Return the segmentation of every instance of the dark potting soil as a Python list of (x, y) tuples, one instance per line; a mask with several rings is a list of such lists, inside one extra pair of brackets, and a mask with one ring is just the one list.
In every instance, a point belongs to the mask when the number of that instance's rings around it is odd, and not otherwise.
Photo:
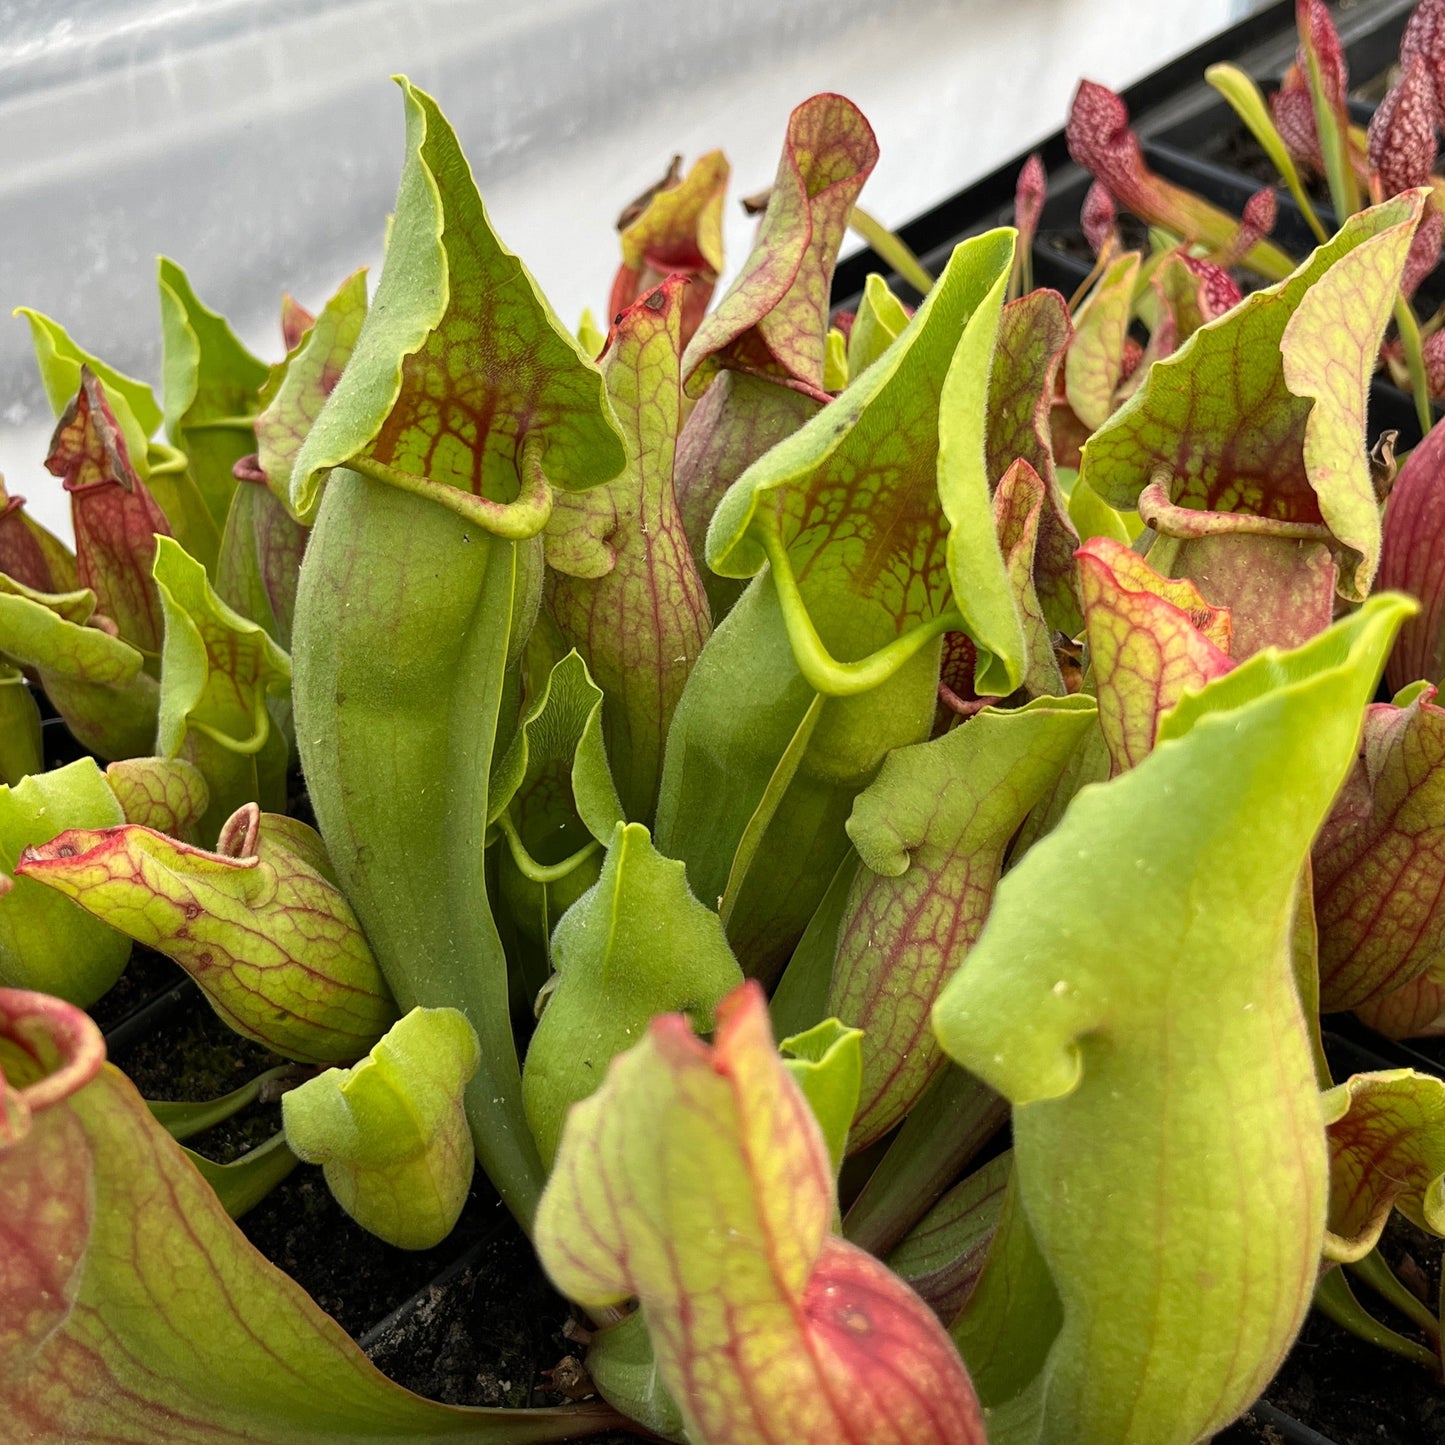
[[(1258, 182), (1262, 186), (1275, 187), (1285, 194), (1280, 174), (1260, 145), (1242, 124), (1233, 124), (1215, 134), (1208, 140), (1192, 148), (1199, 159), (1237, 172)], [(1327, 182), (1321, 176), (1302, 170), (1301, 175), (1307, 195), (1317, 207), (1330, 208), (1332, 204)]]
[[(259, 1205), (238, 1221), (243, 1232), (264, 1255), (298, 1282), (353, 1337), (361, 1337), (420, 1290), (471, 1247), (503, 1242), (503, 1255), (515, 1229), (508, 1214), (484, 1180), (477, 1183), (451, 1236), (430, 1250), (406, 1251), (394, 1248), (358, 1226), (337, 1205), (319, 1169), (302, 1165)], [(525, 1405), (531, 1378), (511, 1348), (504, 1357), (492, 1394), (465, 1403)], [(524, 1295), (515, 1263), (498, 1286), (498, 1298), (505, 1303)], [(567, 1309), (560, 1308), (559, 1328)]]
[[(548, 1285), (518, 1227), (480, 1174), (454, 1233), (431, 1251), (396, 1250), (360, 1228), (336, 1205), (319, 1170), (303, 1165), (238, 1223), (259, 1251), (293, 1278), (354, 1337), (364, 1340), (375, 1363), (394, 1380), (424, 1396), (458, 1404), (523, 1407), (562, 1403), (565, 1395), (552, 1389), (551, 1371), (585, 1353), (567, 1334), (570, 1308)], [(1264, 1398), (1277, 1409), (1309, 1424), (1336, 1445), (1445, 1441), (1445, 1393), (1419, 1367), (1355, 1339), (1319, 1314), (1312, 1314), (1295, 1348)], [(281, 1060), (231, 1032), (198, 993), (190, 993), (170, 1011), (163, 1026), (115, 1053), (114, 1060), (149, 1098), (207, 1099), (225, 1094)], [(264, 1141), (280, 1127), (279, 1104), (257, 1104), (188, 1143), (223, 1162)], [(1384, 1249), (1403, 1277), (1413, 1278), (1427, 1299), (1438, 1288), (1441, 1244), (1395, 1216)], [(1217, 1437), (1221, 1445), (1279, 1445), (1287, 1439), (1271, 1421), (1248, 1417)], [(1414, 1338), (1411, 1326), (1358, 1285), (1358, 1294), (1392, 1327)], [(138, 952), (131, 992), (144, 998), (143, 973), (156, 982), (156, 961)], [(616, 1445), (636, 1437), (614, 1434), (595, 1438)]]
[[(429, 1251), (406, 1251), (391, 1247), (353, 1222), (334, 1201), (320, 1170), (303, 1164), (237, 1223), (254, 1247), (301, 1285), (319, 1305), (356, 1339), (374, 1332), (368, 1349), (382, 1371), (416, 1393), (455, 1404), (532, 1407), (564, 1403), (567, 1396), (549, 1388), (551, 1370), (583, 1352), (564, 1335), (571, 1308), (546, 1282), (529, 1243), (480, 1171), (457, 1226), (445, 1241)], [(113, 1053), (112, 1058), (146, 1098), (202, 1101), (224, 1095), (285, 1060), (231, 1032), (197, 991), (190, 991), (166, 1013), (163, 1023)], [(281, 1126), (279, 1102), (252, 1104), (222, 1124), (187, 1140), (187, 1147), (225, 1163), (270, 1138)], [(181, 975), (178, 968), (140, 949), (127, 971), (129, 987), (112, 990), (94, 1012), (110, 1019), (122, 1017)], [(598, 1441), (635, 1439), (617, 1435), (596, 1437)]]
[(521, 1231), (485, 1185), (447, 1245), (452, 1248), (462, 1230), (478, 1237), (452, 1268), (435, 1275), (406, 1306), (371, 1332), (364, 1342), (373, 1361), (394, 1380), (423, 1395), (460, 1404), (523, 1407), (561, 1403), (566, 1397), (552, 1386), (552, 1371), (583, 1354), (584, 1346), (568, 1338), (569, 1305), (548, 1286)]
[[(1095, 263), (1096, 257), (1089, 243), (1078, 228), (1061, 229), (1040, 229), (1035, 245), (1069, 256), (1091, 268)], [(1119, 213), (1118, 227), (1125, 250), (1136, 250), (1147, 252), (1149, 246), (1148, 227), (1128, 213)]]
[[(390, 1246), (356, 1224), (336, 1204), (319, 1169), (303, 1165), (238, 1223), (252, 1244), (307, 1291), (317, 1304), (364, 1345), (375, 1364), (394, 1381), (425, 1397), (453, 1404), (521, 1408), (565, 1404), (569, 1396), (551, 1388), (551, 1372), (583, 1352), (564, 1332), (572, 1315), (569, 1305), (549, 1285), (525, 1236), (480, 1171), (456, 1227), (444, 1242), (426, 1251), (405, 1251)], [(594, 1437), (600, 1445), (619, 1445), (636, 1437), (611, 1433)]]
[(1419, 1366), (1362, 1342), (1319, 1315), (1311, 1316), (1280, 1374), (1264, 1397), (1284, 1413), (1308, 1423), (1336, 1445), (1418, 1445), (1445, 1440), (1445, 1397)]
[[(1288, 1359), (1264, 1394), (1264, 1400), (1284, 1414), (1305, 1423), (1335, 1445), (1428, 1445), (1445, 1440), (1445, 1389), (1420, 1366), (1356, 1338), (1317, 1311), (1312, 1311)], [(1397, 1214), (1392, 1217), (1380, 1250), (1400, 1278), (1412, 1280), (1426, 1303), (1438, 1298), (1442, 1241), (1419, 1230)], [(1249, 1416), (1215, 1437), (1217, 1445), (1279, 1444), (1294, 1438), (1268, 1419)], [(1418, 1330), (1360, 1282), (1351, 1280), (1357, 1297), (1375, 1316), (1402, 1335), (1425, 1343)]]
[(172, 960), (149, 949), (136, 946), (119, 980), (88, 1012), (104, 1033), (108, 1033), (126, 1017), (183, 979), (185, 975)]
[[(212, 1100), (239, 1088), (263, 1072), (289, 1062), (236, 1034), (219, 1018), (198, 990), (188, 991), (157, 1028), (148, 1030), (133, 1042), (112, 1051), (109, 1060), (122, 1070), (146, 1099), (197, 1102)], [(264, 1142), (281, 1128), (279, 1103), (253, 1104), (219, 1125), (187, 1140), (187, 1146), (223, 1164)], [(163, 959), (175, 979), (182, 977), (179, 968)]]

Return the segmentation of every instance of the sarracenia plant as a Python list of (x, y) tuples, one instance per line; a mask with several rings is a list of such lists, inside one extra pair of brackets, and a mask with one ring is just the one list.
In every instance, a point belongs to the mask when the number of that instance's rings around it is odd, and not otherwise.
[[(1403, 33), (1398, 74), (1366, 130), (1352, 123), (1348, 106), (1350, 83), (1346, 53), (1325, 0), (1295, 0), (1299, 48), (1280, 85), (1266, 97), (1251, 77), (1231, 64), (1215, 64), (1205, 73), (1279, 172), (1280, 183), (1317, 241), (1327, 241), (1329, 230), (1306, 185), (1313, 175), (1326, 182), (1335, 225), (1367, 205), (1425, 186), (1429, 196), (1391, 307), (1397, 330), (1382, 352), (1401, 384), (1413, 391), (1423, 431), (1431, 428), (1431, 399), (1445, 397), (1445, 315), (1430, 316), (1423, 327), (1410, 304), (1418, 287), (1440, 261), (1445, 222), (1440, 196), (1445, 179), (1436, 172), (1437, 130), (1445, 124), (1445, 12), (1440, 0), (1421, 0)], [(1097, 179), (1085, 203), (1084, 228), (1098, 244), (1112, 229), (1114, 203), (1217, 263), (1242, 265), (1267, 280), (1283, 281), (1297, 261), (1267, 238), (1275, 223), (1275, 192), (1261, 190), (1237, 219), (1150, 168), (1123, 100), (1105, 86), (1085, 80), (1073, 97), (1067, 132), (1070, 154)]]
[[(284, 359), (265, 367), (163, 262), (164, 399), (103, 363), (49, 318), (27, 313), (58, 427), (46, 460), (71, 497), (75, 554), (5, 498), (0, 535), (0, 1417), (19, 1442), (552, 1441), (629, 1428), (699, 1445), (762, 1440), (1034, 1445), (1190, 1445), (1244, 1412), (1288, 1352), (1312, 1301), (1438, 1372), (1438, 1355), (1373, 1323), (1347, 1279), (1408, 1301), (1377, 1246), (1390, 1212), (1445, 1233), (1445, 1084), (1406, 1069), (1333, 1080), (1320, 1046), (1319, 1009), (1353, 1009), (1388, 1033), (1445, 1032), (1445, 711), (1438, 705), (1445, 556), (1438, 431), (1407, 463), (1382, 531), (1389, 450), (1371, 452), (1365, 399), (1383, 335), (1433, 214), (1414, 173), (1378, 188), (1409, 94), (1364, 153), (1323, 103), (1311, 112), (1330, 180), (1366, 179), (1361, 206), (1298, 267), (1270, 244), (1262, 204), (1243, 228), (1143, 183), (1127, 133), (1101, 131), (1100, 173), (1124, 206), (1165, 198), (1178, 242), (1148, 257), (1118, 249), (1108, 197), (1090, 203), (1102, 264), (1078, 305), (1026, 286), (1043, 169), (1020, 184), (1020, 223), (959, 243), (915, 310), (872, 276), (856, 316), (828, 315), (833, 263), (878, 149), (856, 106), (823, 94), (794, 112), (751, 256), (716, 305), (726, 162), (713, 152), (628, 208), (608, 332), (572, 337), (491, 226), (455, 136), (433, 99), (403, 80), (407, 155), (376, 294), (355, 274), (314, 317), (287, 300)], [(231, 1222), (305, 1160), (359, 1224), (399, 1248), (429, 1248), (453, 1229), (479, 1165), (578, 1312), (593, 1402), (515, 1412), (429, 1403), (393, 1385)], [(83, 1012), (115, 982), (135, 942), (176, 960), (232, 1028), (291, 1060), (223, 1100), (143, 1103)], [(273, 1138), (224, 1166), (176, 1141), (280, 1090)], [(44, 771), (38, 694), (94, 755)], [(1297, 86), (1333, 98), (1332, 65), (1313, 30)], [(1242, 261), (1275, 283), (1244, 298), (1227, 268)], [(1436, 1342), (1441, 1322), (1417, 1300), (1409, 1316)], [(1372, 701), (1390, 651), (1394, 701)]]

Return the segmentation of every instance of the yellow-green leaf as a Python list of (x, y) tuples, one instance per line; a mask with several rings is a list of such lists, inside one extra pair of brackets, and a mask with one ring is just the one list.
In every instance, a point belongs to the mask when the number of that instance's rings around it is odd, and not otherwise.
[(528, 1445), (584, 1437), (620, 1425), (616, 1412), (597, 1403), (546, 1410), (480, 1410), (429, 1402), (387, 1380), (304, 1290), (251, 1246), (227, 1215), (215, 1192), (157, 1121), (124, 1075), (106, 1065), (100, 1031), (76, 1010), (38, 995), (0, 989), (0, 1213), (15, 1236), (0, 1287), (6, 1369), (0, 1373), (0, 1407), (9, 1429), (19, 1420), (27, 1445), (106, 1441), (143, 1445), (416, 1445), (450, 1440), (477, 1445)]
[(322, 1165), (329, 1188), (347, 1213), (373, 1233), (402, 1249), (429, 1249), (444, 1239), (455, 1225), (470, 1186), (475, 1162), (461, 1096), (480, 1061), (476, 1033), (459, 1010), (415, 1008), (396, 1022), (361, 1061), (348, 1069), (330, 1069), (282, 1095), (282, 1108), (287, 1144), (303, 1161)]
[(92, 758), (84, 758), (61, 768), (25, 777), (12, 786), (0, 786), (0, 986), (48, 992), (85, 1008), (94, 1003), (117, 981), (131, 953), (128, 937), (27, 877), (17, 875), (17, 864), (31, 845), (46, 844), (69, 828), (105, 828), (124, 821), (120, 806)]
[(26, 849), (17, 870), (33, 886), (53, 890), (111, 928), (171, 957), (195, 979), (218, 1014), (238, 1032), (287, 1057), (321, 1065), (355, 1059), (380, 1037), (396, 1016), (396, 1007), (351, 909), (339, 890), (302, 855), (288, 847), (290, 829), (250, 804), (229, 821), (212, 853), (140, 826), (77, 826)]
[(165, 618), (157, 750), (164, 757), (186, 756), (204, 775), (210, 796), (201, 831), (208, 837), (243, 804), (254, 802), (275, 813), (283, 809), (287, 745), (268, 708), (268, 699), (287, 699), (291, 677), (290, 659), (258, 625), (240, 616), (217, 596), (202, 567), (171, 538), (158, 538), (154, 570)]
[[(1042, 1442), (1192, 1442), (1230, 1421), (1261, 1391), (1287, 1350), (1308, 1306), (1323, 1237), (1327, 1163), (1310, 1036), (1296, 987), (1291, 943), (1297, 884), (1313, 837), (1354, 758), (1359, 717), (1410, 602), (1386, 595), (1291, 654), (1262, 653), (1182, 701), (1164, 718), (1157, 747), (1130, 771), (1077, 795), (1061, 822), (1003, 878), (984, 934), (934, 1009), (934, 1025), (947, 1052), (1011, 1099), (1020, 1201), (1063, 1305), (1063, 1324), (1034, 1389), (1042, 1404)], [(1108, 1218), (1110, 1248), (1100, 1250), (1099, 1220)], [(1120, 1258), (1150, 1263), (1120, 1270)]]
[(877, 1260), (828, 1233), (833, 1191), (828, 1152), (808, 1105), (772, 1045), (762, 991), (748, 984), (718, 1009), (717, 1043), (709, 1048), (696, 1039), (680, 1014), (656, 1019), (639, 1045), (615, 1061), (601, 1090), (573, 1109), (537, 1220), (538, 1254), (560, 1289), (588, 1307), (615, 1306), (636, 1295), (651, 1338), (658, 1374), (697, 1445), (775, 1439), (831, 1445), (840, 1439), (981, 1445), (985, 1437), (973, 1391), (951, 1345), (927, 1307)]

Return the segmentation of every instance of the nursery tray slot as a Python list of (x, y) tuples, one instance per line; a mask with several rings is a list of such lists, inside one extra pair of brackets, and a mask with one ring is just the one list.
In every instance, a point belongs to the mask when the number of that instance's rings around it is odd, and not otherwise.
[(1378, 1057), (1381, 1061), (1378, 1067), (1389, 1068), (1410, 1068), (1445, 1080), (1445, 1065), (1431, 1058), (1412, 1046), (1408, 1041), (1394, 1040), (1369, 1028), (1352, 1015), (1338, 1015), (1329, 1017), (1328, 1032)]
[[(1233, 168), (1202, 159), (1165, 142), (1149, 142), (1143, 149), (1151, 167), (1166, 179), (1187, 187), (1237, 216), (1256, 191), (1267, 188), (1276, 191), (1277, 221), (1270, 238), (1292, 254), (1302, 258), (1310, 253), (1318, 243), (1297, 204), (1282, 186), (1267, 187), (1253, 177)], [(1316, 213), (1327, 231), (1332, 233), (1336, 228), (1333, 214), (1326, 205), (1315, 204)]]
[[(1225, 103), (1201, 78), (1206, 67), (1218, 62), (1233, 62), (1254, 76), (1279, 75), (1294, 57), (1294, 4), (1281, 0), (1191, 50), (1121, 91), (1136, 130), (1146, 142), (1166, 136), (1175, 145), (1194, 143), (1215, 132)], [(1008, 161), (898, 229), (901, 237), (924, 261), (931, 252), (945, 258), (956, 241), (1009, 218), (1018, 171), (1025, 156)], [(1337, 23), (1353, 76), (1364, 80), (1387, 67), (1397, 54), (1400, 36), (1416, 0), (1386, 0), (1337, 14)], [(896, 281), (890, 269), (868, 248), (842, 259), (836, 269), (833, 290), (834, 305), (854, 310), (868, 273), (875, 270)], [(1032, 148), (1041, 155), (1052, 188), (1065, 183), (1071, 166), (1061, 128)]]
[(184, 978), (162, 993), (151, 998), (123, 1017), (104, 1035), (107, 1054), (112, 1057), (130, 1047), (154, 1031), (172, 1015), (197, 991), (197, 986), (190, 978)]
[(357, 1342), (368, 1354), (385, 1340), (394, 1329), (427, 1303), (433, 1291), (447, 1286), (463, 1272), (481, 1262), (486, 1250), (502, 1231), (499, 1224), (470, 1246), (460, 1255), (358, 1338)]
[[(1392, 1061), (1361, 1041), (1330, 1029), (1323, 1031), (1323, 1043), (1332, 1072), (1337, 1076), (1347, 1073), (1380, 1071), (1399, 1067), (1398, 1063)], [(1348, 1068), (1341, 1068), (1340, 1064), (1347, 1064)]]
[[(1246, 1414), (1245, 1419), (1251, 1420), (1258, 1425), (1275, 1431), (1284, 1445), (1336, 1445), (1333, 1440), (1263, 1401), (1258, 1401)], [(1226, 1440), (1226, 1435), (1217, 1437), (1221, 1444)]]
[[(1269, 91), (1294, 59), (1297, 45), (1294, 6), (1288, 3), (1271, 7), (1255, 19), (1272, 21), (1272, 34), (1254, 41), (1240, 26), (1227, 32), (1217, 40), (1236, 39), (1231, 50), (1206, 57), (1195, 51), (1183, 61), (1199, 56), (1193, 70), (1145, 111), (1145, 103), (1135, 104), (1132, 88), (1123, 92), (1137, 131), (1145, 141), (1166, 136), (1180, 146), (1200, 145), (1213, 137), (1222, 124), (1235, 123), (1232, 109), (1202, 77), (1206, 67), (1217, 62), (1233, 62)], [(1352, 86), (1373, 79), (1397, 59), (1400, 37), (1417, 0), (1381, 0), (1377, 3), (1331, 10), (1345, 51)], [(1370, 102), (1349, 101), (1353, 119), (1368, 118)]]

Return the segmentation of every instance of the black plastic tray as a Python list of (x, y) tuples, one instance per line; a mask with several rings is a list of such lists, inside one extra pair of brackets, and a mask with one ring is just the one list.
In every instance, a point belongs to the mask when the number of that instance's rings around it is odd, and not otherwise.
[[(1232, 112), (1200, 78), (1206, 65), (1232, 60), (1257, 77), (1278, 75), (1294, 55), (1293, 3), (1283, 0), (1167, 65), (1123, 92), (1152, 167), (1227, 207), (1238, 208), (1261, 184), (1240, 172), (1197, 157), (1192, 151), (1235, 123)], [(1015, 179), (1025, 157), (1020, 155), (899, 229), (902, 237), (930, 268), (938, 269), (959, 239), (1011, 221)], [(1061, 129), (1037, 146), (1049, 175), (1049, 194), (1033, 253), (1036, 282), (1071, 292), (1089, 271), (1088, 263), (1050, 243), (1062, 233), (1078, 235), (1078, 210), (1090, 178), (1069, 161)], [(1354, 76), (1368, 76), (1390, 64), (1414, 0), (1382, 0), (1341, 15), (1340, 27)], [(483, 1245), (471, 1243), (411, 1297), (360, 1336), (363, 1347), (381, 1351), (412, 1319), (421, 1317), (478, 1260)], [(186, 978), (160, 988), (107, 1026), (107, 1047), (117, 1053), (157, 1029), (196, 994), (196, 985)], [(1387, 1067), (1419, 1067), (1445, 1076), (1439, 1064), (1348, 1019), (1330, 1019), (1332, 1047), (1357, 1052)], [(1263, 1429), (1289, 1445), (1333, 1445), (1327, 1437), (1262, 1401), (1246, 1417), (1258, 1428), (1245, 1434), (1236, 1425), (1215, 1438), (1220, 1442), (1256, 1440)], [(869, 250), (840, 262), (833, 287), (836, 307), (854, 309), (869, 271), (881, 271), (902, 295), (911, 289)], [(1411, 400), (1395, 387), (1377, 381), (1372, 390), (1372, 424), (1400, 429), (1404, 445), (1418, 436)], [(56, 766), (83, 753), (41, 697), (47, 766)], [(1304, 255), (1313, 241), (1290, 197), (1281, 191), (1276, 237), (1285, 247)]]
[[(1281, 75), (1295, 54), (1294, 5), (1283, 0), (1192, 50), (1121, 92), (1151, 168), (1235, 213), (1265, 182), (1197, 154), (1240, 126), (1228, 104), (1201, 78), (1209, 64), (1230, 61), (1265, 83)], [(1027, 152), (1012, 159), (902, 227), (898, 233), (931, 271), (940, 271), (957, 241), (1012, 221), (1015, 184)], [(1035, 282), (1071, 293), (1089, 272), (1090, 262), (1057, 246), (1062, 237), (1082, 240), (1078, 212), (1092, 178), (1069, 159), (1062, 128), (1032, 148), (1041, 156), (1048, 178), (1048, 195), (1033, 248)], [(1353, 81), (1361, 81), (1383, 72), (1397, 56), (1400, 37), (1417, 0), (1379, 0), (1341, 13), (1337, 18)], [(1420, 434), (1414, 404), (1404, 391), (1377, 377), (1371, 388), (1371, 425), (1374, 430), (1396, 429), (1401, 450), (1416, 444)], [(869, 249), (848, 256), (837, 268), (832, 296), (836, 309), (856, 310), (868, 272), (881, 271), (895, 289), (912, 301), (917, 294)], [(1273, 239), (1302, 259), (1316, 243), (1290, 194), (1276, 185), (1278, 219)], [(1355, 105), (1356, 118), (1367, 118), (1371, 107)], [(1328, 206), (1319, 210), (1328, 225)]]
[[(1230, 107), (1202, 78), (1207, 66), (1231, 61), (1264, 84), (1279, 77), (1294, 58), (1296, 42), (1294, 3), (1283, 0), (1178, 58), (1122, 92), (1150, 167), (1235, 214), (1266, 181), (1215, 159), (1222, 137), (1242, 128)], [(1041, 156), (1048, 178), (1048, 192), (1032, 251), (1035, 284), (1072, 293), (1091, 270), (1079, 222), (1080, 207), (1092, 178), (1070, 160), (1062, 128), (1031, 149)], [(1012, 159), (902, 227), (898, 233), (931, 272), (939, 272), (958, 241), (1013, 220), (1014, 190), (1026, 153)], [(1417, 0), (1380, 0), (1342, 12), (1336, 17), (1355, 85), (1382, 73), (1397, 58), (1400, 36)], [(1345, 1015), (1325, 1019), (1326, 1046), (1339, 1069), (1411, 1068), (1445, 1077), (1443, 1064), (1408, 1044), (1393, 1042)], [(1335, 1445), (1326, 1435), (1261, 1399), (1240, 1422), (1215, 1437), (1219, 1445), (1236, 1445), (1266, 1439), (1286, 1445)], [(835, 309), (855, 310), (868, 272), (878, 271), (906, 299), (917, 300), (917, 293), (870, 249), (848, 256), (837, 268), (833, 292)], [(1371, 387), (1370, 430), (1397, 429), (1402, 450), (1421, 436), (1413, 402), (1404, 391), (1377, 377)], [(1316, 243), (1291, 195), (1276, 183), (1277, 223), (1272, 239), (1303, 259)], [(1352, 101), (1356, 120), (1367, 120), (1373, 107)], [(1423, 288), (1441, 290), (1442, 267)], [(1327, 206), (1318, 208), (1326, 226), (1332, 220)]]

